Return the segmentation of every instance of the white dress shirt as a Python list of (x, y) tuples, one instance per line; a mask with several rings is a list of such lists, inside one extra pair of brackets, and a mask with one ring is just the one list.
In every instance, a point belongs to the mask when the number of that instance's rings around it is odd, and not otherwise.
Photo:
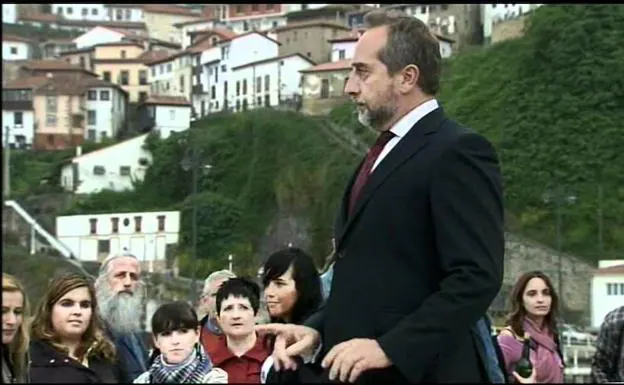
[(418, 106), (402, 117), (390, 130), (395, 136), (386, 144), (376, 160), (370, 172), (372, 172), (387, 155), (411, 129), (416, 123), (428, 114), (438, 108), (440, 107), (436, 99), (432, 99)]

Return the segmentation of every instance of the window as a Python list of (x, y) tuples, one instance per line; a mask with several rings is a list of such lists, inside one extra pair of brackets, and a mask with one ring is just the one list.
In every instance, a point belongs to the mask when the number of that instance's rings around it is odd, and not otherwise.
[(57, 122), (57, 101), (56, 96), (47, 96), (46, 99), (46, 125), (49, 126), (56, 126)]
[(95, 218), (91, 218), (90, 220), (89, 218), (90, 226), (90, 234), (96, 234), (97, 232), (97, 219)]
[(125, 50), (121, 50), (120, 53), (121, 58), (124, 59), (126, 58), (126, 52)]
[(14, 113), (14, 124), (15, 126), (19, 126), (23, 125), (23, 112), (19, 111), (15, 112)]
[(87, 16), (88, 14), (88, 9), (86, 8), (82, 8), (82, 16)]
[(243, 95), (247, 95), (247, 80), (245, 79), (243, 80), (242, 93)]
[(257, 98), (257, 107), (262, 107), (262, 99), (259, 95)]
[(131, 170), (130, 166), (120, 166), (120, 175), (123, 176), (130, 176)]
[(101, 90), (100, 93), (100, 100), (103, 101), (109, 101), (110, 99), (110, 91), (106, 90)]
[(167, 218), (163, 215), (159, 215), (158, 217), (157, 215), (158, 225), (158, 231), (165, 231), (165, 218)]
[(111, 80), (111, 73), (110, 71), (106, 71), (104, 72), (103, 73), (103, 80), (110, 82)]
[(55, 138), (53, 134), (49, 134), (48, 136), (47, 134), (47, 141), (49, 145), (53, 145), (54, 144), (54, 140)]
[(269, 91), (270, 85), (270, 75), (265, 75), (264, 80), (264, 89), (267, 93)]
[(240, 102), (238, 99), (236, 102), (236, 106), (235, 110), (238, 112), (240, 109)]
[(174, 109), (170, 109), (170, 120), (175, 120), (175, 111)]
[(142, 85), (147, 85), (148, 83), (148, 79), (147, 71), (145, 70), (139, 70), (139, 75), (138, 73), (139, 79), (139, 84)]
[(110, 253), (110, 240), (106, 239), (107, 240), (98, 240), (98, 254), (106, 254)]
[(247, 99), (245, 99), (247, 98), (243, 99), (243, 104), (242, 102), (243, 110), (243, 111), (247, 111), (248, 105)]
[(221, 70), (222, 72), (226, 72), (227, 71), (227, 67), (226, 64), (222, 64), (224, 65), (221, 65)]
[(325, 99), (329, 98), (329, 80), (327, 79), (322, 79), (321, 86), (321, 99)]
[(167, 73), (171, 72), (172, 70), (172, 63), (168, 63), (167, 66)]
[(211, 86), (211, 99), (215, 99), (216, 97), (216, 88), (213, 84), (213, 86)]
[(243, 24), (243, 29), (245, 32), (249, 30), (249, 23), (246, 21), (244, 21)]
[(240, 96), (240, 83), (238, 80), (236, 83), (236, 96)]
[(97, 91), (93, 90), (89, 90), (87, 96), (89, 101), (93, 101), (97, 100)]
[(93, 8), (91, 12), (92, 15), (98, 15), (98, 10), (97, 8)]
[(92, 129), (89, 129), (87, 132), (87, 137), (89, 141), (95, 141), (96, 139), (96, 130)]
[(118, 233), (119, 231), (119, 218), (117, 217), (113, 217), (112, 219), (111, 217), (112, 233)]
[(131, 18), (131, 9), (126, 8), (128, 9), (125, 10), (125, 14), (126, 20), (130, 20)]
[(310, 57), (311, 57), (311, 52), (307, 52), (307, 56)]
[(136, 216), (134, 217), (135, 225), (135, 232), (141, 232), (141, 222), (142, 218), (140, 216)]
[(241, 13), (243, 12), (243, 8), (242, 5), (236, 5), (236, 13)]
[(160, 64), (159, 67), (159, 73), (162, 74), (164, 73), (164, 64)]
[(425, 14), (426, 12), (427, 14), (427, 6), (422, 6), (421, 9), (421, 13)]
[(339, 50), (338, 55), (338, 59), (341, 60), (345, 59), (345, 50)]
[(147, 100), (148, 94), (148, 93), (144, 91), (140, 91), (142, 92), (139, 92), (139, 101), (143, 101)]
[(16, 47), (10, 47), (10, 50), (11, 54), (17, 54), (18, 52), (18, 48)]
[(256, 79), (256, 92), (261, 92), (262, 88), (261, 84), (262, 82), (262, 77), (260, 76), (259, 75)]
[(185, 82), (184, 77), (185, 76), (181, 75), (179, 80), (180, 84), (180, 92), (183, 93), (185, 92)]
[(73, 8), (69, 7), (66, 8), (66, 13), (69, 15), (73, 14)]
[(212, 37), (211, 40), (211, 44), (212, 46), (216, 46), (218, 42), (218, 37)]
[(96, 175), (103, 175), (105, 174), (105, 170), (104, 166), (94, 166), (93, 170), (93, 174)]
[(128, 85), (129, 83), (129, 71), (125, 70), (122, 70), (120, 74), (121, 79), (120, 80), (120, 84), (123, 85)]
[[(272, 28), (276, 28), (278, 27), (278, 23), (277, 21), (273, 21), (272, 26)], [(274, 4), (268, 4), (271, 6)]]
[(116, 13), (115, 11), (116, 16), (117, 17), (115, 17), (117, 21), (121, 21), (123, 18), (122, 9), (116, 9)]
[(156, 76), (156, 68), (155, 66), (151, 68), (151, 74), (152, 76)]
[(271, 105), (270, 96), (269, 94), (265, 94), (264, 97), (264, 106), (266, 107), (270, 107)]
[(91, 126), (95, 126), (96, 124), (96, 111), (94, 110), (88, 110), (87, 113), (87, 125)]

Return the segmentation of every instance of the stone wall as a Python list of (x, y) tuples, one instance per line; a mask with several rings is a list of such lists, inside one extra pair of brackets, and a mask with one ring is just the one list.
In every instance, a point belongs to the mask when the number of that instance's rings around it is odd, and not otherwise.
[[(558, 277), (559, 255), (556, 251), (515, 235), (507, 234), (506, 246), (504, 280), (504, 287), (500, 292), (506, 299), (510, 288), (522, 273), (534, 270), (541, 270), (550, 277), (557, 291), (559, 286)], [(567, 254), (562, 254), (562, 285), (563, 293), (559, 293), (565, 313), (571, 316), (573, 312), (584, 323), (589, 322), (590, 308), (591, 280), (596, 267)]]
[(492, 26), (491, 43), (494, 43), (523, 36), (524, 32), (525, 24), (526, 20), (526, 16), (522, 16), (518, 18), (502, 21), (497, 23)]

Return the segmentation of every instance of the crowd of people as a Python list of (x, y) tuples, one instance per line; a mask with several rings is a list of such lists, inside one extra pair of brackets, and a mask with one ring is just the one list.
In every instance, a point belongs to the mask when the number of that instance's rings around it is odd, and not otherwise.
[[(379, 137), (348, 181), (334, 225), (334, 249), (320, 277), (312, 257), (298, 248), (283, 249), (269, 256), (264, 264), (261, 284), (224, 270), (208, 276), (199, 305), (182, 301), (162, 304), (151, 317), (151, 350), (142, 338), (141, 311), (145, 297), (139, 261), (133, 255), (111, 255), (103, 262), (96, 282), (75, 274), (54, 278), (30, 320), (28, 299), (21, 283), (10, 275), (3, 274), (2, 372), (5, 383), (310, 383), (355, 382), (360, 384), (397, 382), (555, 383), (564, 381), (564, 359), (558, 337), (558, 298), (549, 278), (541, 272), (530, 272), (519, 277), (510, 297), (511, 307), (504, 331), (493, 337), (487, 310), (502, 286), (505, 245), (502, 177), (496, 152), (488, 139), (448, 118), (435, 97), (440, 85), (441, 60), (438, 40), (420, 19), (384, 10), (366, 15), (367, 28), (356, 45), (344, 91), (356, 102), (360, 123), (379, 131)], [(624, 306), (608, 315), (599, 337), (591, 374), (597, 382), (623, 381)], [(523, 378), (515, 367), (524, 354), (521, 339), (530, 338), (530, 374)], [(259, 322), (261, 296), (266, 304), (268, 323)]]

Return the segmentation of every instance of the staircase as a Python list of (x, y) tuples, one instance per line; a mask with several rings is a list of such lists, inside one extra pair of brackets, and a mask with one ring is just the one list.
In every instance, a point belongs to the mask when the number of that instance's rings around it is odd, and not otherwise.
[(22, 244), (28, 247), (32, 256), (39, 251), (44, 251), (53, 250), (61, 255), (78, 268), (84, 271), (81, 264), (73, 254), (71, 250), (41, 226), (19, 203), (14, 200), (8, 200), (4, 202), (5, 210), (3, 210), (3, 229), (5, 233), (9, 233), (16, 234), (20, 239)]

